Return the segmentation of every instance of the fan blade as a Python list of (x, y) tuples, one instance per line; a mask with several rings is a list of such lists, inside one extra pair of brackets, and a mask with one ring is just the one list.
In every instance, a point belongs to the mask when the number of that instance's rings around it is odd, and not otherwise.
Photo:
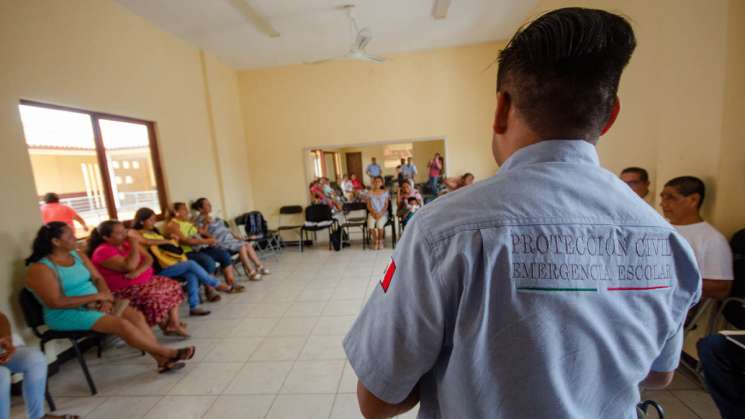
[(451, 0), (435, 0), (432, 14), (434, 19), (438, 20), (445, 19), (447, 16), (449, 8), (451, 4)]
[(250, 5), (248, 4), (247, 0), (225, 0), (235, 9), (250, 23), (258, 30), (271, 38), (275, 38), (280, 36), (279, 32), (260, 14)]
[(353, 47), (360, 50), (364, 50), (372, 38), (372, 34), (370, 29), (366, 27), (359, 31), (356, 38), (355, 43)]

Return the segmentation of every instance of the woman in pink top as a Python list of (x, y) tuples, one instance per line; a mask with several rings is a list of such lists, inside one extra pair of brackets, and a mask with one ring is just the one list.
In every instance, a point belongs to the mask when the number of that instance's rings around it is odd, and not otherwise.
[(179, 283), (166, 277), (154, 275), (152, 266), (153, 260), (151, 255), (140, 247), (136, 238), (128, 237), (126, 230), (120, 221), (110, 220), (101, 223), (90, 235), (88, 246), (88, 252), (94, 265), (101, 273), (114, 296), (121, 299), (128, 299), (131, 305), (143, 313), (149, 325), (159, 325), (166, 335), (189, 336), (179, 318), (178, 308), (185, 298)]

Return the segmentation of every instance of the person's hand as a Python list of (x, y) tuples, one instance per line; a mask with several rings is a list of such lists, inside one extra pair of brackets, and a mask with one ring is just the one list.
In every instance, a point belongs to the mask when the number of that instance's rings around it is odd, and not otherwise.
[(113, 302), (109, 301), (102, 301), (98, 308), (98, 310), (104, 313), (109, 314), (112, 312), (113, 308)]
[(206, 240), (205, 238), (205, 243), (210, 246), (212, 246), (216, 245), (217, 242), (216, 239), (212, 238), (207, 238)]
[(16, 350), (15, 346), (13, 345), (11, 336), (6, 336), (1, 338), (0, 339), (0, 349), (4, 352), (0, 356), (0, 364), (5, 364), (11, 359), (14, 354)]
[(110, 291), (102, 291), (97, 294), (97, 300), (103, 301), (107, 301), (111, 302), (114, 300), (113, 296)]
[(136, 273), (136, 271), (134, 272), (130, 272), (126, 274), (125, 273), (125, 278), (128, 279), (134, 279), (138, 277), (140, 275)]

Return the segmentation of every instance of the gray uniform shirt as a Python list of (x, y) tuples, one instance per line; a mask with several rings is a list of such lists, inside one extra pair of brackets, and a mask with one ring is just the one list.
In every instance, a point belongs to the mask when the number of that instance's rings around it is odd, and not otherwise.
[(421, 399), (419, 418), (636, 418), (634, 407), (639, 400), (638, 385), (650, 371), (672, 371), (677, 367), (683, 340), (682, 325), (689, 307), (699, 299), (701, 282), (692, 251), (686, 241), (661, 217), (613, 174), (601, 168), (594, 145), (580, 140), (552, 140), (525, 147), (511, 156), (496, 176), (440, 198), (418, 211), (408, 226), (381, 281), (343, 342), (351, 365), (365, 387), (381, 399), (393, 404), (402, 401), (419, 382)]

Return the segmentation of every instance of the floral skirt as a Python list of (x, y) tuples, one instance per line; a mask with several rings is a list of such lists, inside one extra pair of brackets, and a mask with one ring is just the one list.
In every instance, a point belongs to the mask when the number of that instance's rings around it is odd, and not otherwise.
[(129, 299), (129, 305), (143, 313), (149, 325), (152, 326), (160, 324), (168, 319), (169, 312), (172, 308), (180, 305), (185, 299), (180, 283), (166, 277), (156, 275), (149, 281), (145, 283), (131, 286), (117, 291), (113, 293), (116, 298)]

